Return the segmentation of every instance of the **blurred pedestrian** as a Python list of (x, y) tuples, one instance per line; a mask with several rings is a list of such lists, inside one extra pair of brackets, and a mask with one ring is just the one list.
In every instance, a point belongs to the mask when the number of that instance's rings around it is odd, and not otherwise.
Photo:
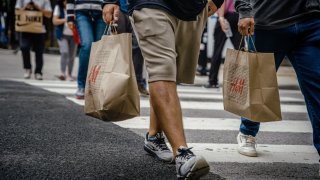
[[(31, 63), (30, 54), (31, 47), (33, 48), (32, 49), (35, 53), (35, 57), (36, 65), (34, 73), (35, 73), (35, 79), (38, 80), (42, 80), (43, 78), (42, 67), (43, 69), (43, 55), (45, 44), (44, 45), (45, 39), (45, 35), (46, 31), (44, 25), (43, 27), (43, 32), (41, 33), (37, 33), (21, 32), (20, 35), (20, 48), (22, 52), (23, 63), (23, 67), (25, 71), (24, 78), (26, 79), (30, 79), (31, 77), (32, 71), (32, 67)], [(17, 0), (15, 8), (21, 10), (27, 10), (40, 11), (42, 12), (44, 17), (50, 18), (52, 15), (52, 10), (51, 5), (49, 0)]]
[[(129, 13), (131, 22), (137, 36), (142, 54), (145, 61), (149, 77), (150, 103), (150, 125), (149, 130), (146, 134), (144, 148), (149, 154), (167, 162), (175, 161), (176, 167), (177, 177), (187, 179), (192, 178), (196, 179), (206, 175), (209, 171), (209, 165), (203, 157), (195, 155), (187, 146), (183, 128), (181, 107), (177, 93), (177, 87), (176, 83), (193, 83), (196, 69), (202, 32), (206, 23), (208, 11), (206, 7), (207, 1), (191, 0), (193, 1), (176, 0), (164, 1), (160, 0), (150, 1), (146, 0), (136, 1), (129, 0)], [(118, 1), (109, 0), (105, 0), (106, 4), (103, 9), (104, 18), (107, 23), (119, 20), (119, 10)], [(214, 4), (211, 0), (210, 3), (210, 13), (216, 12), (217, 6), (222, 5), (222, 0), (216, 0)], [(172, 147), (173, 155), (165, 143), (164, 132)]]
[(197, 71), (197, 75), (204, 76), (206, 76), (208, 71), (207, 66), (208, 59), (207, 54), (208, 35), (207, 29), (207, 25), (206, 25), (204, 30), (202, 34), (200, 47), (200, 51), (199, 55)]
[(5, 0), (6, 9), (6, 13), (5, 24), (6, 22), (5, 34), (8, 38), (9, 40), (9, 44), (11, 49), (17, 50), (18, 46), (18, 33), (15, 32), (15, 8), (16, 0)]
[(234, 0), (225, 0), (224, 4), (221, 7), (218, 11), (218, 22), (215, 27), (214, 34), (214, 46), (213, 55), (211, 59), (211, 64), (209, 74), (209, 78), (208, 83), (203, 87), (208, 88), (219, 88), (219, 82), (218, 78), (220, 66), (222, 61), (222, 53), (225, 43), (228, 38), (230, 39), (235, 49), (238, 49), (240, 43), (241, 37), (237, 30), (237, 24), (239, 16), (237, 12), (235, 12), (234, 5)]
[(0, 48), (4, 48), (7, 49), (8, 47), (7, 48), (8, 42), (8, 37), (6, 33), (5, 35), (5, 30), (7, 25), (5, 21), (7, 14), (6, 1), (2, 0), (0, 0)]
[[(235, 6), (240, 15), (240, 19), (238, 25), (239, 32), (244, 36), (253, 35), (255, 47), (258, 52), (267, 52), (274, 53), (276, 68), (277, 70), (286, 55), (289, 59), (296, 73), (300, 88), (304, 96), (309, 117), (313, 130), (313, 143), (320, 156), (320, 58), (320, 1), (314, 0), (299, 0), (295, 1), (285, 0), (281, 1), (267, 0), (235, 0)], [(239, 146), (238, 153), (248, 156), (257, 156), (256, 145), (256, 141), (255, 137), (259, 131), (260, 123), (251, 121), (242, 117), (239, 133), (237, 139)], [(252, 43), (248, 48), (253, 49)]]
[(144, 96), (148, 96), (149, 94), (148, 90), (146, 88), (146, 81), (144, 77), (143, 76), (143, 69), (144, 61), (137, 39), (133, 30), (130, 22), (129, 17), (126, 13), (127, 13), (127, 1), (125, 0), (119, 0), (120, 2), (120, 10), (121, 8), (120, 17), (118, 23), (118, 28), (117, 26), (118, 33), (124, 33), (122, 32), (132, 33), (132, 55), (135, 72), (138, 88), (140, 95)]
[(54, 9), (53, 17), (52, 21), (55, 26), (56, 26), (55, 30), (61, 56), (60, 64), (60, 68), (61, 74), (57, 77), (61, 80), (64, 80), (73, 81), (72, 73), (75, 56), (77, 48), (77, 45), (74, 39), (73, 32), (68, 26), (67, 24), (67, 20), (66, 7), (67, 0), (57, 0), (57, 4)]
[(92, 42), (100, 40), (106, 27), (106, 25), (102, 18), (102, 11), (101, 7), (102, 3), (102, 0), (67, 0), (67, 20), (69, 28), (73, 29), (76, 24), (78, 30), (80, 38), (79, 66), (77, 79), (78, 87), (77, 91), (75, 94), (77, 99), (83, 99), (87, 73)]

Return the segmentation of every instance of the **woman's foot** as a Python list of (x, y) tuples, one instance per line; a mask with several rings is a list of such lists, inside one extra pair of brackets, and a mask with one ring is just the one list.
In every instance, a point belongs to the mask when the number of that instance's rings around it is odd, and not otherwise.
[(61, 74), (62, 75), (57, 76), (59, 75), (56, 76), (58, 79), (63, 81), (67, 79), (66, 78), (65, 75)]
[(68, 81), (74, 81), (76, 79), (70, 75), (68, 75), (66, 79)]

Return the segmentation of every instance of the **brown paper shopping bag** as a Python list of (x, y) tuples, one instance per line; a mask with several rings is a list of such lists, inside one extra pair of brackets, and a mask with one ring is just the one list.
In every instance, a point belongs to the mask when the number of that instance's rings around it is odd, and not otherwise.
[(39, 33), (43, 33), (43, 13), (39, 11), (21, 10), (15, 10), (15, 30), (18, 32), (22, 32)]
[(131, 33), (124, 33), (116, 35), (104, 35), (101, 40), (92, 44), (87, 78), (85, 92), (85, 113), (90, 116), (106, 121), (120, 121), (138, 116), (140, 112), (140, 99), (132, 60)]
[(224, 65), (223, 84), (223, 101), (225, 110), (253, 121), (260, 122), (277, 121), (281, 120), (281, 115), (279, 95), (274, 58), (273, 53), (264, 53), (241, 51), (230, 49), (228, 49), (227, 52)]

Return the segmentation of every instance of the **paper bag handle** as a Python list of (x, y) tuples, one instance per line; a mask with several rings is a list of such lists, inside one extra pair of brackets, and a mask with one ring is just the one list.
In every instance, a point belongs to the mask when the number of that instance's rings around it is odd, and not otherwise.
[[(249, 35), (249, 42), (251, 40), (252, 43), (254, 48), (254, 51), (257, 52), (256, 47), (251, 35)], [(242, 36), (238, 49), (239, 51), (244, 38), (244, 36)]]
[[(247, 49), (243, 48), (240, 49), (242, 43), (244, 38), (244, 36), (242, 36), (239, 46), (238, 51), (237, 49), (236, 60), (238, 57), (239, 53), (241, 50), (248, 51)], [(254, 49), (254, 52), (257, 52), (254, 42), (251, 35), (249, 35), (249, 41), (251, 39)]]
[(118, 24), (117, 24), (113, 22), (112, 22), (108, 25), (107, 25), (105, 29), (103, 34), (106, 35), (118, 34), (117, 29)]

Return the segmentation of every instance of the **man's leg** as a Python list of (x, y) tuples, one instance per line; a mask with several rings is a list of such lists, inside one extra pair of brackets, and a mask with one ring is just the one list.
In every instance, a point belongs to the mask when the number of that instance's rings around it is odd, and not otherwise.
[(82, 11), (78, 11), (80, 12), (76, 12), (76, 23), (78, 30), (81, 42), (80, 43), (79, 62), (78, 73), (77, 77), (78, 89), (76, 93), (76, 98), (81, 99), (85, 98), (84, 97), (84, 90), (86, 82), (87, 72), (89, 63), (89, 59), (90, 55), (91, 45), (94, 40), (94, 33), (93, 29), (92, 20), (88, 12)]
[[(272, 31), (260, 31), (256, 30), (255, 34), (252, 38), (254, 42), (258, 52), (276, 52), (274, 54), (276, 69), (277, 71), (286, 54), (285, 52), (289, 49), (292, 44), (291, 41), (294, 40), (294, 34), (290, 32), (294, 32), (292, 29), (293, 27), (286, 28)], [(238, 148), (238, 152), (243, 155), (250, 156), (257, 156), (256, 145), (256, 141), (255, 137), (259, 131), (260, 123), (251, 121), (245, 118), (241, 118), (241, 122), (239, 131), (240, 131), (237, 137), (237, 141), (239, 146)], [(254, 48), (251, 39), (248, 39), (249, 45), (249, 49), (254, 50)]]
[[(176, 83), (167, 81), (157, 81), (149, 84), (150, 90), (150, 99), (151, 105), (155, 114), (153, 117), (156, 117), (159, 123), (153, 123), (154, 126), (149, 129), (162, 129), (166, 135), (172, 147), (174, 155), (179, 147), (182, 146), (188, 147), (187, 146), (183, 129), (182, 117), (181, 108), (179, 100), (176, 89)], [(160, 125), (160, 127), (156, 126)]]
[(32, 68), (30, 56), (30, 47), (32, 44), (31, 38), (31, 34), (29, 33), (21, 33), (20, 36), (20, 48), (22, 53), (23, 67), (25, 71), (24, 76), (25, 79), (29, 79), (31, 76), (32, 72)]
[(35, 73), (35, 78), (39, 80), (42, 80), (42, 76), (43, 60), (44, 44), (45, 39), (44, 34), (33, 34), (34, 45), (35, 57), (36, 64)]
[[(175, 29), (178, 29), (178, 23), (182, 23), (176, 18), (163, 11), (154, 9), (144, 8), (140, 10), (134, 11), (131, 19), (134, 29), (139, 40), (139, 44), (144, 58), (147, 65), (147, 69), (149, 76), (150, 102), (152, 107), (151, 112), (150, 132), (160, 130), (164, 131), (171, 145), (176, 156), (175, 158), (177, 174), (178, 177), (185, 177), (190, 176), (201, 177), (209, 172), (209, 166), (205, 159), (200, 156), (194, 155), (191, 150), (187, 148), (182, 121), (182, 116), (180, 104), (176, 89), (176, 80), (179, 82), (177, 75), (177, 53), (176, 47), (177, 43), (176, 38), (176, 33)], [(198, 54), (194, 54), (190, 59), (195, 60), (188, 63), (195, 65), (188, 69), (189, 75), (194, 75), (181, 82), (193, 82), (196, 67)], [(156, 147), (163, 147), (163, 139), (160, 135), (155, 138), (152, 137), (152, 141), (159, 142)], [(147, 133), (145, 144), (145, 150), (147, 145), (151, 144)], [(202, 30), (199, 34), (199, 44)], [(189, 23), (195, 27), (202, 27)], [(192, 68), (194, 72), (189, 72)], [(185, 73), (180, 71), (181, 75)], [(199, 49), (195, 50), (199, 53)], [(185, 43), (189, 44), (186, 40)], [(157, 149), (153, 152), (156, 153)], [(184, 33), (180, 35), (186, 35)]]
[(153, 107), (151, 101), (151, 96), (150, 98), (150, 123), (148, 133), (151, 136), (156, 136), (156, 135), (158, 132), (162, 132), (163, 131), (161, 125), (160, 126), (160, 121), (158, 120), (156, 115), (153, 109)]
[[(150, 96), (150, 123), (148, 132), (146, 133), (144, 145), (144, 150), (150, 154), (151, 155), (156, 157), (162, 161), (167, 162), (173, 162), (174, 158), (173, 159), (173, 154), (166, 144), (164, 135), (163, 134), (163, 130), (161, 124), (161, 122), (157, 116), (154, 110), (152, 103), (152, 99)], [(154, 92), (155, 96), (157, 96), (157, 92)], [(159, 84), (155, 82), (150, 84)], [(156, 104), (159, 102), (153, 102)], [(160, 82), (162, 81), (157, 81)]]
[(288, 56), (296, 72), (300, 88), (304, 96), (309, 117), (312, 125), (313, 131), (313, 142), (315, 147), (320, 155), (320, 95), (320, 63), (319, 59), (320, 55), (320, 18), (304, 22), (297, 25), (298, 31), (302, 33), (297, 35), (300, 41), (297, 42), (296, 47)]
[[(222, 30), (220, 24), (217, 24), (215, 29), (214, 36), (215, 41), (214, 42), (214, 53), (211, 59), (211, 65), (209, 75), (209, 79), (208, 84), (204, 87), (209, 88), (213, 88), (211, 87), (217, 88), (219, 83), (218, 80), (218, 75), (220, 67), (221, 61), (221, 54), (225, 43), (227, 39), (226, 35), (225, 34)], [(218, 21), (217, 23), (219, 23)]]

